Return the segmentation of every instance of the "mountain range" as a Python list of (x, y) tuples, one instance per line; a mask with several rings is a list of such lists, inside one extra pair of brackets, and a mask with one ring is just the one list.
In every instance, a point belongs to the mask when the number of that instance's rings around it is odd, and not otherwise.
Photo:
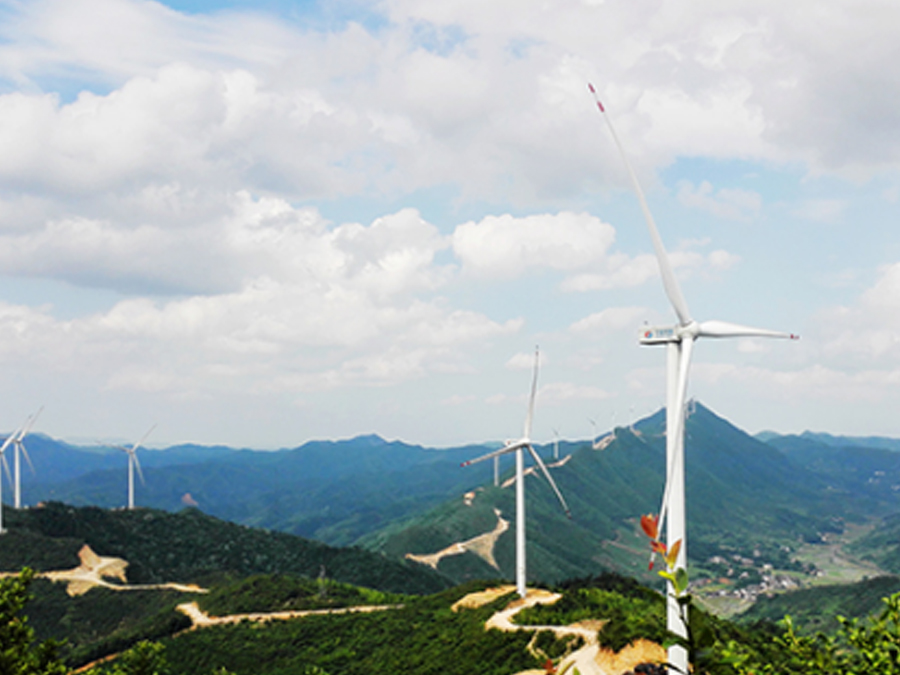
[[(493, 487), (490, 462), (461, 469), (460, 462), (486, 452), (491, 443), (437, 450), (366, 435), (345, 441), (314, 441), (292, 449), (270, 452), (187, 445), (139, 452), (147, 483), (137, 487), (138, 504), (175, 512), (189, 505), (226, 521), (296, 534), (337, 546), (359, 545), (395, 558), (434, 554), (449, 546), (490, 533), (514, 516), (510, 461), (501, 466), (506, 487)], [(819, 434), (750, 436), (698, 403), (687, 421), (687, 484), (691, 558), (699, 562), (723, 555), (748, 555), (761, 550), (775, 564), (801, 542), (817, 542), (853, 523), (869, 522), (899, 511), (900, 453), (885, 448), (886, 438), (868, 443)], [(636, 525), (639, 515), (658, 511), (664, 479), (664, 411), (612, 431), (594, 448), (592, 441), (560, 442), (560, 463), (551, 462), (553, 475), (570, 504), (573, 518), (567, 520), (543, 478), (527, 476), (529, 571), (534, 578), (551, 581), (613, 569), (640, 576), (646, 572), (645, 544)], [(126, 457), (121, 451), (79, 448), (36, 435), (27, 438), (37, 475), (24, 474), (23, 491), (27, 503), (55, 500), (75, 505), (120, 506), (125, 502)], [(511, 530), (498, 533), (489, 557), (468, 552), (439, 560), (436, 570), (455, 580), (512, 574), (513, 543)], [(537, 448), (549, 462), (550, 445)]]

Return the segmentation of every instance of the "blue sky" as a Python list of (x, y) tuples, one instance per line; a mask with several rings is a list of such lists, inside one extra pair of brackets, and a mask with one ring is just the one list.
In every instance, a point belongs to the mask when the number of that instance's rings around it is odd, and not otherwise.
[(704, 2), (473, 0), (356, 2), (150, 2), (142, 0), (0, 0), (0, 366), (8, 384), (0, 392), (1, 428), (12, 429), (44, 403), (39, 431), (70, 440), (137, 436), (157, 421), (156, 443), (190, 441), (273, 448), (370, 432), (432, 446), (501, 439), (520, 433), (529, 381), (530, 353), (540, 343), (542, 360), (535, 438), (550, 441), (554, 428), (570, 439), (649, 413), (663, 405), (664, 352), (636, 344), (641, 325), (674, 323), (659, 280), (649, 238), (625, 170), (585, 85), (595, 84), (638, 172), (694, 316), (801, 333), (802, 341), (703, 340), (695, 351), (690, 393), (744, 429), (900, 435), (900, 240), (897, 220), (900, 195), (900, 9), (890, 2), (736, 2), (713, 9)]

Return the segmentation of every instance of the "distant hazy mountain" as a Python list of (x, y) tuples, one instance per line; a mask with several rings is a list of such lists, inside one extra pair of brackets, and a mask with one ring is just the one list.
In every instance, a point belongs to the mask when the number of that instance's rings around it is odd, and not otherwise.
[(770, 431), (763, 431), (755, 435), (758, 440), (769, 443), (774, 443), (777, 447), (779, 443), (789, 442), (788, 439), (798, 439), (832, 447), (856, 447), (881, 449), (900, 452), (900, 439), (878, 436), (851, 436), (833, 435), (825, 433), (806, 431), (798, 435), (785, 435)]
[[(485, 450), (482, 446), (439, 450), (386, 441), (376, 436), (364, 436), (344, 441), (314, 441), (294, 449), (274, 452), (181, 446), (159, 451), (138, 451), (147, 483), (136, 483), (137, 504), (173, 511), (192, 504), (215, 516), (241, 523), (289, 532), (339, 545), (349, 545), (368, 532), (425, 510), (488, 479), (492, 469), (485, 464), (464, 472), (459, 462)], [(53, 500), (79, 505), (122, 506), (126, 500), (126, 455), (118, 450), (96, 454), (38, 437), (28, 438), (38, 474), (23, 479), (24, 503)], [(54, 472), (46, 467), (56, 464)]]
[(780, 436), (771, 438), (767, 443), (781, 451), (794, 464), (817, 475), (826, 482), (830, 490), (838, 490), (844, 494), (852, 495), (857, 501), (869, 499), (869, 512), (873, 515), (882, 515), (900, 510), (900, 452), (872, 444), (867, 446), (837, 445), (825, 441), (822, 434), (804, 434), (797, 436)]

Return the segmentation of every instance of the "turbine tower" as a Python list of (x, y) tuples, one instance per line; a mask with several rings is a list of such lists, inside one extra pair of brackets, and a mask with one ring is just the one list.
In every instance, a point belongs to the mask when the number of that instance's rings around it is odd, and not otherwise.
[(21, 428), (13, 435), (14, 453), (14, 508), (21, 508), (21, 457), (23, 454), (31, 469), (34, 473), (34, 468), (24, 444), (24, 439), (30, 431), (43, 409), (43, 405), (35, 414), (29, 416)]
[(501, 449), (462, 463), (463, 467), (482, 461), (495, 458), (507, 453), (515, 452), (516, 468), (516, 585), (519, 596), (523, 598), (526, 596), (526, 561), (525, 538), (524, 449), (528, 450), (543, 473), (563, 507), (567, 516), (572, 518), (566, 502), (542, 460), (533, 447), (530, 439), (536, 394), (539, 363), (539, 352), (536, 347), (531, 391), (525, 423), (523, 437), (514, 441), (507, 441)]
[[(666, 438), (667, 476), (662, 505), (659, 515), (659, 527), (661, 531), (667, 512), (669, 517), (666, 538), (669, 547), (680, 540), (681, 546), (674, 567), (687, 569), (687, 553), (684, 462), (684, 432), (686, 392), (694, 340), (703, 337), (712, 338), (757, 337), (799, 339), (794, 334), (754, 328), (720, 321), (697, 322), (692, 318), (640, 185), (614, 128), (593, 86), (588, 86), (608, 127), (625, 165), (638, 198), (647, 224), (660, 271), (665, 292), (679, 321), (675, 326), (646, 328), (640, 334), (641, 345), (665, 345), (667, 349)], [(672, 582), (667, 580), (667, 625), (670, 632), (686, 638), (687, 631), (680, 614)], [(688, 672), (688, 657), (684, 647), (676, 645), (669, 647), (668, 662), (680, 672)]]
[(123, 446), (115, 446), (120, 450), (126, 452), (128, 456), (128, 510), (134, 510), (134, 471), (136, 467), (142, 485), (145, 483), (141, 468), (135, 451), (143, 444), (155, 428), (155, 423), (142, 438), (130, 448)]

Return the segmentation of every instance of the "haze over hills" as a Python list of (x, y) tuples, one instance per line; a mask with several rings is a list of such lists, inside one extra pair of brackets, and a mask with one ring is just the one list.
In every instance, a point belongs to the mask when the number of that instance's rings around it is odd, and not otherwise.
[[(285, 531), (337, 545), (350, 545), (362, 536), (397, 519), (407, 517), (488, 479), (491, 469), (487, 465), (469, 473), (459, 470), (460, 461), (484, 450), (482, 446), (437, 450), (388, 441), (370, 435), (344, 441), (313, 441), (295, 449), (272, 452), (181, 446), (165, 451), (138, 451), (147, 483), (136, 486), (137, 503), (166, 510), (178, 510), (193, 503), (212, 515), (244, 524)], [(114, 456), (91, 460), (100, 467), (58, 483), (38, 482), (44, 475), (37, 466), (38, 474), (22, 485), (27, 503), (53, 499), (77, 505), (121, 506), (125, 500), (125, 453), (115, 452)], [(74, 463), (69, 448), (63, 447), (47, 454), (46, 462)], [(116, 468), (107, 468), (114, 461)]]
[(896, 451), (900, 451), (900, 439), (878, 436), (855, 436), (833, 435), (828, 433), (805, 431), (798, 435), (782, 434), (770, 431), (764, 431), (756, 434), (756, 438), (765, 442), (773, 443), (777, 445), (783, 442), (788, 442), (792, 439), (797, 439), (834, 447), (854, 447), (875, 448)]
[[(490, 462), (461, 469), (460, 462), (485, 452), (485, 445), (437, 450), (365, 436), (341, 442), (310, 442), (294, 449), (271, 452), (181, 446), (165, 451), (139, 451), (148, 482), (137, 487), (137, 503), (172, 511), (183, 508), (186, 493), (206, 513), (239, 523), (295, 533), (334, 545), (359, 544), (398, 558), (410, 554), (433, 554), (452, 544), (491, 532), (501, 524), (496, 513), (508, 521), (514, 517), (512, 488), (493, 488)], [(690, 556), (700, 562), (725, 552), (768, 551), (774, 560), (779, 547), (803, 541), (820, 541), (825, 533), (840, 531), (846, 522), (861, 522), (900, 511), (895, 485), (900, 485), (900, 453), (874, 448), (835, 447), (810, 436), (770, 436), (768, 442), (753, 438), (697, 403), (687, 423), (688, 517), (692, 534)], [(573, 520), (566, 519), (543, 478), (527, 477), (529, 569), (534, 579), (555, 580), (616, 569), (639, 575), (646, 571), (645, 542), (635, 534), (637, 516), (658, 511), (664, 479), (664, 414), (662, 410), (628, 428), (618, 428), (599, 451), (589, 441), (560, 443), (561, 464), (550, 469), (572, 508)], [(54, 499), (69, 503), (119, 507), (125, 502), (125, 453), (91, 453), (40, 437), (28, 438), (39, 474), (22, 481), (26, 502)], [(455, 579), (512, 574), (513, 534), (509, 531), (497, 535), (491, 560), (469, 553), (442, 560), (437, 569)], [(68, 479), (51, 484), (46, 478), (66, 475)], [(510, 462), (504, 464), (504, 479), (510, 478)], [(546, 458), (553, 450), (547, 445), (539, 449)], [(55, 472), (42, 468), (55, 462)]]

